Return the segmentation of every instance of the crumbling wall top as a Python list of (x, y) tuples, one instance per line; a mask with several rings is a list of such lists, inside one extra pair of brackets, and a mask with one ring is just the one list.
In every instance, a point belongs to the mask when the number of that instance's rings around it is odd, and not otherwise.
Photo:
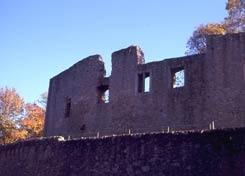
[(126, 58), (130, 57), (134, 58), (138, 58), (137, 63), (138, 64), (144, 64), (145, 62), (144, 54), (140, 47), (138, 46), (130, 46), (130, 47), (116, 51), (112, 53), (112, 58), (118, 58), (122, 57)]

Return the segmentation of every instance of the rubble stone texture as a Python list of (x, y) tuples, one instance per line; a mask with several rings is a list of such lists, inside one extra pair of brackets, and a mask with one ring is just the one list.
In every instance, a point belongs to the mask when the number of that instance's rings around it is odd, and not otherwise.
[(189, 176), (245, 176), (245, 170), (244, 164), (245, 160), (245, 128), (218, 130), (203, 132), (168, 134), (161, 133), (138, 135), (131, 135), (110, 137), (93, 139), (81, 139), (65, 141), (59, 138), (49, 138), (41, 140), (26, 141), (4, 146), (0, 146), (0, 176), (96, 176)]
[[(112, 54), (112, 71), (110, 77), (105, 77), (106, 73), (102, 57), (98, 55), (88, 57), (82, 60), (50, 80), (49, 94), (46, 119), (45, 124), (45, 136), (54, 136), (58, 135), (66, 137), (69, 136), (74, 137), (118, 134), (147, 132), (160, 131), (169, 129), (174, 130), (204, 129), (209, 128), (209, 124), (214, 121), (215, 128), (240, 127), (245, 125), (245, 33), (231, 34), (223, 36), (219, 35), (211, 36), (207, 37), (207, 53), (203, 54), (163, 60), (149, 63), (145, 63), (144, 55), (140, 48), (136, 46), (132, 46), (128, 48), (117, 51)], [(109, 90), (109, 103), (104, 94), (106, 90)], [(178, 72), (182, 72), (182, 78), (178, 78)], [(149, 79), (149, 86), (144, 83), (147, 78)], [(145, 92), (148, 86), (150, 91)], [(181, 83), (175, 83), (178, 81), (184, 81)], [(146, 166), (145, 170), (149, 170)]]

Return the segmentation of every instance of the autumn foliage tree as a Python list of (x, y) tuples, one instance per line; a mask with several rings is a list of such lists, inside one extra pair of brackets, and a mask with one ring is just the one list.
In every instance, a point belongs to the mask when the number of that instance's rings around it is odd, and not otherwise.
[(13, 142), (19, 139), (24, 139), (24, 135), (23, 132), (19, 131), (17, 123), (16, 123), (18, 119), (24, 110), (24, 102), (22, 98), (19, 95), (14, 88), (10, 88), (6, 87), (4, 88), (0, 88), (0, 136), (1, 138), (0, 143), (8, 143)]
[(225, 19), (225, 21), (227, 28), (227, 33), (233, 33), (244, 32), (245, 30), (245, 0), (228, 0), (227, 4), (226, 5), (226, 10), (228, 11), (228, 15)]
[(226, 4), (226, 9), (228, 13), (228, 16), (224, 18), (224, 20), (220, 22), (216, 23), (210, 23), (206, 25), (201, 24), (193, 33), (193, 34), (190, 38), (187, 43), (187, 49), (186, 54), (188, 55), (204, 53), (206, 52), (206, 35), (218, 34), (223, 35), (229, 33), (233, 33), (244, 32), (245, 30), (245, 0), (228, 0)]
[(46, 111), (47, 102), (48, 96), (48, 92), (45, 92), (41, 94), (40, 97), (37, 101), (40, 106), (41, 107)]
[(45, 103), (40, 106), (34, 103), (29, 103), (25, 104), (24, 101), (16, 91), (14, 88), (4, 87), (6, 88), (0, 88), (0, 144), (11, 143), (20, 140), (38, 137), (41, 137), (42, 135), (44, 125), (45, 109), (46, 104), (45, 104), (47, 97), (41, 95), (41, 100)]
[(186, 52), (187, 55), (197, 54), (201, 53), (205, 53), (206, 51), (206, 35), (216, 34), (220, 34), (224, 35), (226, 33), (226, 29), (225, 24), (221, 23), (212, 23), (205, 25), (201, 24), (193, 33), (193, 34), (188, 41), (187, 46), (188, 50)]
[(45, 110), (36, 104), (34, 102), (33, 104), (29, 103), (25, 105), (25, 110), (26, 112), (24, 116), (20, 119), (20, 123), (21, 129), (25, 134), (25, 138), (31, 138), (42, 137), (43, 133), (44, 121), (45, 114)]

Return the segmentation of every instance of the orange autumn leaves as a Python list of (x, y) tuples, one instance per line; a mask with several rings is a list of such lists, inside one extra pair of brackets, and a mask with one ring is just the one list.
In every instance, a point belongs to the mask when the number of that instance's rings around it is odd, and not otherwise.
[[(6, 88), (0, 88), (0, 144), (11, 143), (20, 140), (33, 138), (37, 137), (41, 137), (43, 132), (45, 112), (45, 106), (40, 106), (35, 103), (29, 103), (25, 104), (23, 99), (19, 95), (14, 88), (4, 87)], [(47, 101), (41, 100), (45, 102)]]
[(222, 35), (230, 33), (234, 33), (245, 32), (245, 0), (227, 0), (227, 2), (225, 8), (227, 10), (228, 14), (224, 19), (224, 20), (219, 22), (206, 24), (207, 25), (201, 24), (199, 25), (197, 29), (193, 32), (192, 36), (189, 39), (187, 43), (187, 49), (186, 54), (189, 55), (196, 54), (205, 53), (207, 49), (206, 42), (206, 35), (215, 35), (217, 34)]
[(45, 110), (37, 105), (36, 103), (32, 104), (28, 103), (30, 104), (26, 104), (25, 108), (26, 112), (26, 115), (22, 118), (20, 120), (20, 125), (25, 134), (25, 138), (30, 138), (41, 137), (43, 132), (44, 122)]

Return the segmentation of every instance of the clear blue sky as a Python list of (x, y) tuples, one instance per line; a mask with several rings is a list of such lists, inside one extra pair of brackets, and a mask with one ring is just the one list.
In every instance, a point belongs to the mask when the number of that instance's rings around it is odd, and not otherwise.
[(49, 79), (72, 65), (81, 59), (93, 54), (101, 54), (105, 62), (108, 74), (110, 74), (111, 66), (111, 52), (133, 45), (139, 45), (145, 53), (146, 62), (185, 55), (184, 54), (187, 40), (195, 29), (200, 23), (217, 22), (222, 20), (227, 14), (225, 10), (225, 6), (226, 0), (181, 0), (177, 1), (161, 0), (0, 0), (0, 87), (8, 86), (16, 88), (17, 92), (24, 98), (26, 102), (33, 102), (39, 98), (40, 94), (48, 90)]

